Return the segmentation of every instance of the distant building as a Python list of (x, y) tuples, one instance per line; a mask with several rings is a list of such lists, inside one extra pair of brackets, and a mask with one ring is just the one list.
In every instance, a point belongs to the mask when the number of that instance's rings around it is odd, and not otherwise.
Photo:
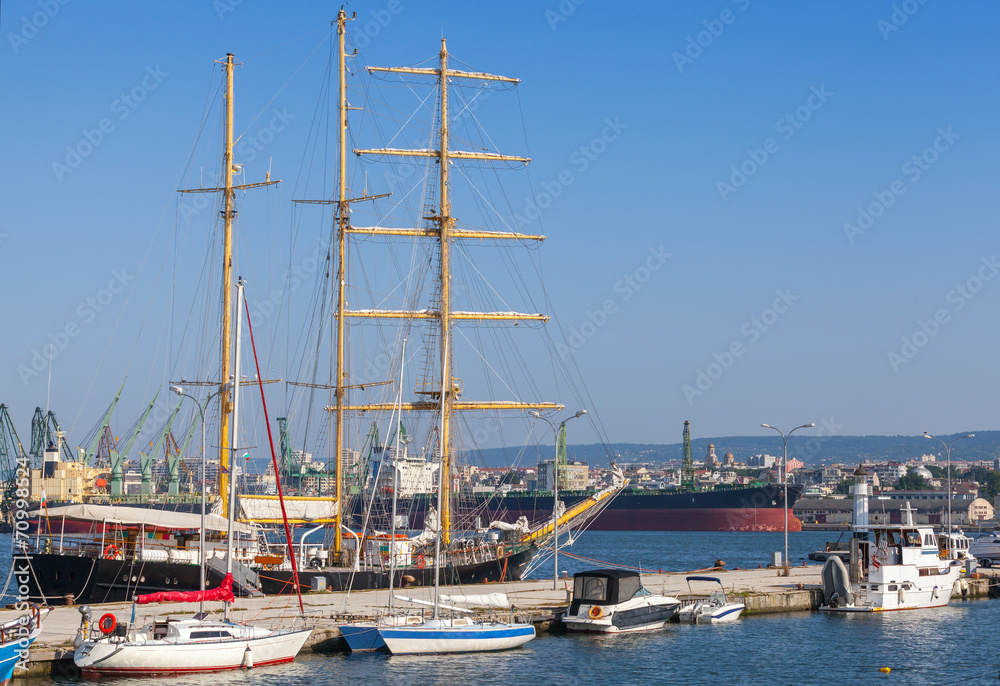
[(756, 467), (771, 468), (778, 458), (765, 454), (761, 455), (755, 455), (748, 458), (746, 463), (748, 467)]
[(786, 470), (790, 472), (795, 470), (804, 468), (805, 464), (801, 461), (793, 457), (788, 460)]
[(707, 453), (704, 459), (704, 467), (707, 469), (711, 469), (719, 465), (719, 461), (716, 455), (714, 444), (709, 443), (708, 446)]

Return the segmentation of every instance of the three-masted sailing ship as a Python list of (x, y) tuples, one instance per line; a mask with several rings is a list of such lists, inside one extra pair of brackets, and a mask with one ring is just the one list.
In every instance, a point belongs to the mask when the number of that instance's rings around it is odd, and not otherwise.
[[(452, 490), (457, 457), (461, 451), (455, 428), (460, 413), (554, 411), (563, 409), (561, 403), (465, 398), (461, 379), (455, 373), (453, 334), (456, 323), (546, 323), (547, 315), (506, 311), (472, 311), (456, 309), (453, 296), (453, 244), (469, 241), (541, 242), (545, 236), (461, 226), (452, 211), (449, 167), (457, 161), (525, 165), (530, 158), (493, 152), (456, 150), (451, 146), (449, 96), (452, 80), (517, 85), (519, 79), (451, 68), (446, 42), (442, 37), (437, 66), (428, 67), (366, 67), (370, 75), (387, 74), (433, 81), (436, 92), (434, 146), (423, 148), (359, 148), (352, 151), (362, 158), (396, 158), (431, 161), (437, 173), (425, 186), (424, 225), (411, 227), (357, 226), (352, 222), (351, 203), (383, 196), (364, 193), (354, 199), (348, 195), (348, 110), (347, 85), (345, 29), (348, 18), (344, 10), (338, 14), (338, 198), (314, 201), (336, 205), (335, 351), (333, 401), (327, 410), (333, 414), (332, 452), (336, 459), (336, 498), (341, 507), (328, 558), (340, 563), (300, 572), (304, 585), (321, 576), (331, 588), (384, 588), (389, 573), (397, 584), (432, 585), (436, 566), (444, 583), (477, 583), (519, 579), (540, 547), (551, 541), (557, 522), (551, 515), (540, 521), (503, 522), (503, 512), (490, 516), (488, 505), (472, 513), (461, 511), (461, 500)], [(382, 518), (382, 531), (374, 526), (376, 508), (389, 515), (388, 499), (397, 495), (396, 473), (408, 456), (371, 440), (368, 445), (369, 467), (374, 462), (394, 475), (391, 487), (377, 488), (382, 481), (369, 469), (362, 488), (352, 500), (344, 488), (344, 455), (348, 452), (346, 429), (350, 417), (388, 414), (397, 419), (387, 422), (393, 434), (401, 430), (399, 416), (427, 416), (433, 435), (427, 454), (443, 456), (436, 477), (441, 488), (435, 504), (406, 521), (409, 526), (423, 526), (424, 531), (415, 536), (385, 533), (391, 526)], [(427, 364), (413, 391), (413, 400), (352, 403), (351, 396), (379, 383), (349, 383), (348, 321), (359, 322), (394, 322), (406, 330), (417, 324), (428, 325), (424, 353), (437, 364)], [(420, 308), (413, 293), (401, 299), (416, 306), (397, 309), (350, 307), (347, 290), (352, 281), (347, 259), (352, 238), (431, 242), (427, 279), (433, 279), (431, 302)], [(558, 515), (558, 529), (579, 526), (600, 512), (625, 483), (617, 471), (614, 483)], [(288, 587), (288, 571), (266, 570), (260, 572), (264, 592), (284, 592)], [(440, 529), (443, 559), (436, 565), (433, 542)]]
[[(335, 205), (335, 280), (332, 287), (333, 354), (330, 412), (335, 487), (329, 496), (285, 498), (289, 522), (326, 531), (323, 543), (306, 543), (307, 531), (296, 543), (304, 568), (297, 577), (302, 588), (357, 589), (433, 584), (437, 566), (442, 583), (474, 583), (520, 579), (536, 553), (552, 540), (554, 532), (580, 526), (607, 506), (625, 483), (618, 471), (613, 484), (539, 521), (503, 521), (503, 514), (481, 506), (474, 512), (463, 511), (453, 487), (456, 459), (461, 452), (456, 427), (460, 415), (478, 412), (526, 413), (562, 410), (559, 403), (466, 398), (454, 369), (453, 334), (456, 324), (492, 324), (545, 323), (546, 315), (508, 311), (471, 311), (455, 307), (453, 295), (452, 247), (464, 241), (540, 242), (545, 236), (462, 226), (453, 214), (448, 165), (458, 161), (527, 165), (528, 157), (452, 149), (449, 131), (449, 81), (516, 84), (518, 79), (451, 68), (443, 38), (436, 67), (368, 68), (370, 72), (432, 79), (437, 87), (434, 147), (355, 149), (358, 156), (424, 159), (438, 165), (422, 227), (356, 226), (351, 219), (351, 204), (382, 196), (364, 193), (352, 198), (348, 192), (348, 114), (345, 33), (348, 16), (341, 10), (337, 20), (338, 126), (338, 195), (310, 202)], [(51, 601), (71, 595), (76, 602), (128, 601), (136, 594), (198, 589), (199, 583), (196, 531), (200, 515), (144, 507), (127, 508), (87, 504), (48, 513), (59, 528), (35, 552), (30, 596)], [(242, 377), (232, 363), (233, 228), (236, 191), (277, 184), (268, 176), (260, 183), (234, 184), (239, 167), (233, 152), (233, 71), (236, 64), (232, 53), (222, 62), (226, 80), (221, 185), (184, 191), (222, 194), (223, 242), (221, 356), (218, 381), (203, 382), (220, 400), (218, 505), (207, 521), (209, 583), (219, 583), (223, 577), (224, 532), (230, 519), (240, 520), (233, 528), (242, 539), (235, 548), (234, 593), (294, 593), (291, 557), (268, 545), (267, 528), (280, 521), (273, 496), (240, 494), (229, 497), (237, 439), (231, 384)], [(347, 428), (350, 418), (382, 418), (385, 436), (401, 431), (403, 414), (425, 417), (431, 444), (425, 454), (441, 455), (440, 498), (401, 528), (424, 527), (419, 534), (392, 533), (375, 512), (396, 489), (383, 493), (381, 476), (371, 471), (374, 464), (395, 471), (406, 459), (405, 452), (388, 450), (378, 439), (368, 441), (360, 477), (348, 490), (343, 456), (351, 450)], [(398, 309), (352, 308), (348, 300), (348, 256), (353, 238), (430, 241), (432, 258), (426, 270), (435, 284), (429, 306)], [(351, 384), (348, 338), (349, 321), (429, 324), (424, 350), (431, 361), (410, 400), (353, 402), (356, 396), (385, 385), (402, 386), (404, 378)], [(442, 559), (435, 559), (433, 543), (440, 533)], [(63, 537), (72, 528), (78, 536)]]

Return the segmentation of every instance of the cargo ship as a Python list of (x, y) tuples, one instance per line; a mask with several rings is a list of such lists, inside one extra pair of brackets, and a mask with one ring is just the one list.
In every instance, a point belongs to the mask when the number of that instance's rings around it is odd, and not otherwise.
[[(784, 531), (787, 507), (787, 530), (795, 532), (802, 531), (802, 523), (793, 514), (793, 506), (803, 493), (800, 486), (788, 485), (786, 495), (781, 484), (761, 482), (743, 486), (710, 485), (698, 487), (691, 451), (690, 423), (685, 420), (683, 430), (683, 454), (679, 487), (657, 489), (623, 488), (600, 513), (587, 522), (587, 529), (611, 531)], [(467, 511), (480, 512), (490, 508), (509, 520), (524, 517), (533, 522), (552, 517), (553, 492), (543, 491), (510, 491), (503, 493), (462, 494)], [(405, 513), (410, 527), (416, 529), (423, 527), (423, 514), (434, 501), (428, 493), (398, 499), (398, 511)], [(572, 508), (594, 496), (594, 491), (570, 491), (559, 489), (559, 499), (566, 508)], [(354, 507), (351, 515), (357, 520), (361, 515), (361, 507)]]
[[(784, 495), (780, 484), (756, 484), (743, 487), (719, 487), (709, 490), (624, 488), (587, 526), (588, 530), (624, 531), (783, 531), (785, 524)], [(473, 510), (485, 507), (504, 513), (504, 519), (516, 519), (522, 516), (533, 522), (552, 516), (552, 491), (514, 492), (502, 495), (480, 494), (462, 497), (474, 499)], [(410, 528), (423, 528), (423, 512), (434, 503), (432, 495), (416, 495), (409, 498), (401, 498), (398, 503), (399, 511), (407, 513)], [(794, 516), (792, 509), (802, 492), (801, 486), (788, 485), (788, 530), (794, 532), (802, 531), (801, 521)], [(594, 495), (593, 491), (560, 491), (559, 497), (568, 509)], [(353, 513), (356, 519), (361, 517), (360, 509)]]

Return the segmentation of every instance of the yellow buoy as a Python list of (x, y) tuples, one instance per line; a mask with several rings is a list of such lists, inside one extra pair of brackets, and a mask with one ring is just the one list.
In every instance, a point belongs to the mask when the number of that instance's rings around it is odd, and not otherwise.
[(881, 667), (883, 668), (879, 668), (879, 671), (883, 673), (889, 673), (891, 672), (891, 668), (887, 667)]

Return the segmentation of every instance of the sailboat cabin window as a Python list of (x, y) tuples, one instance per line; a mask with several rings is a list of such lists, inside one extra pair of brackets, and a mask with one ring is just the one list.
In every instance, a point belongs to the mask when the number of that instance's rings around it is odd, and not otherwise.
[(191, 639), (204, 639), (208, 638), (229, 639), (233, 638), (232, 634), (228, 631), (222, 630), (208, 630), (206, 631), (192, 631), (190, 635)]
[(574, 594), (575, 598), (583, 601), (602, 602), (606, 599), (608, 579), (601, 577), (577, 577), (574, 584)]

